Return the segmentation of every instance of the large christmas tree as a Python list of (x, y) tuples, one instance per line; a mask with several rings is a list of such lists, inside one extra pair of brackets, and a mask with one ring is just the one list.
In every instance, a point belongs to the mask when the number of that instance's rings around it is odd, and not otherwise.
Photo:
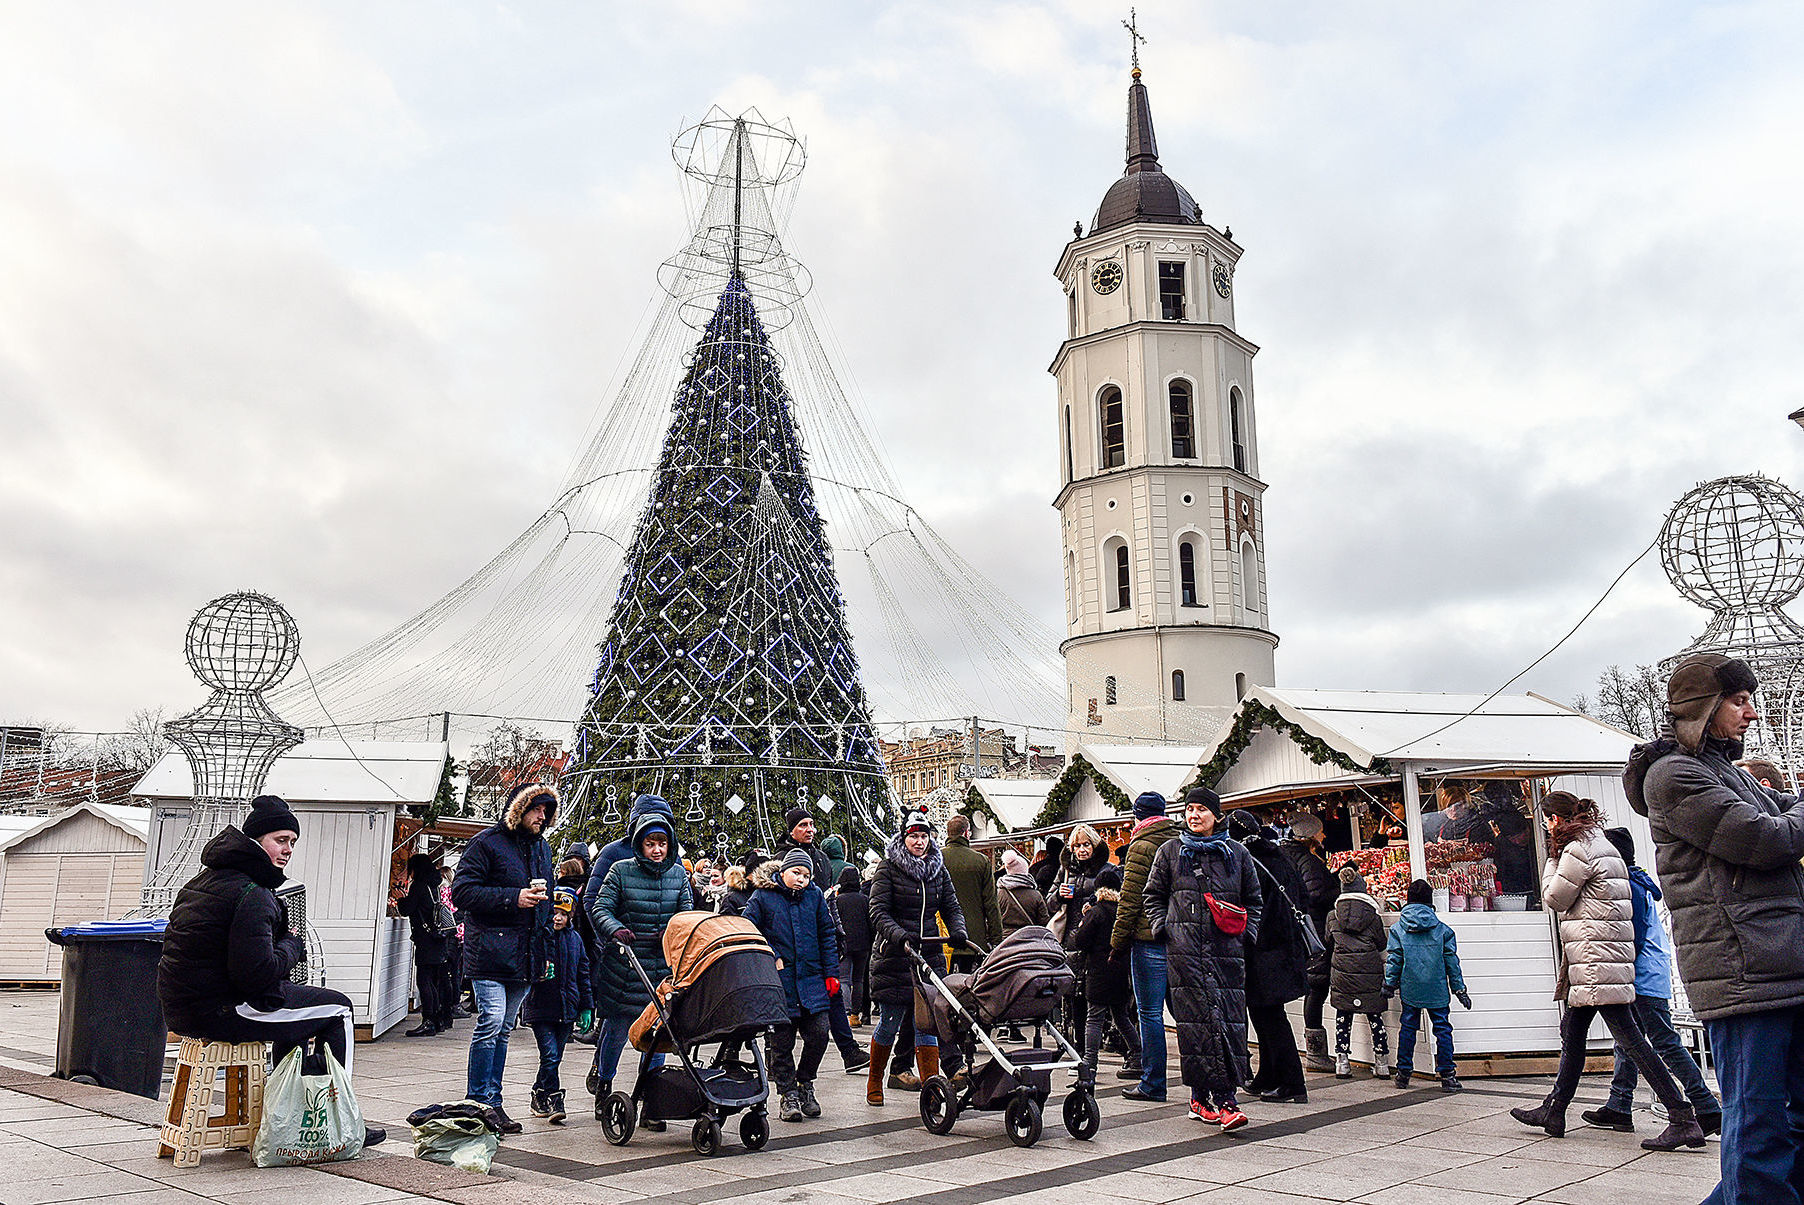
[(736, 851), (770, 844), (784, 831), (783, 813), (799, 804), (808, 807), (822, 828), (868, 844), (889, 826), (886, 782), (828, 544), (779, 364), (744, 282), (732, 277), (686, 367), (644, 512), (637, 525), (577, 736), (577, 763), (565, 776), (582, 836), (612, 834), (635, 794), (652, 791), (671, 800), (689, 848)]

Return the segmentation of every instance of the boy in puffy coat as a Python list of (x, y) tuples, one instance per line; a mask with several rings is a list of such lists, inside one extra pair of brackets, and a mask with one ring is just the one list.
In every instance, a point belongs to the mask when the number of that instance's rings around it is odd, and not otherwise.
[(574, 1028), (587, 1028), (592, 1016), (591, 975), (586, 943), (573, 922), (578, 896), (573, 889), (559, 888), (553, 896), (554, 930), (548, 958), (552, 977), (532, 984), (520, 1018), (532, 1028), (541, 1060), (531, 1092), (531, 1112), (559, 1125), (566, 1119), (565, 1094), (559, 1081), (559, 1067)]
[(1451, 997), (1457, 997), (1466, 1010), (1472, 1007), (1457, 952), (1457, 939), (1452, 929), (1438, 918), (1432, 904), (1432, 887), (1421, 878), (1411, 882), (1400, 920), (1390, 928), (1385, 958), (1384, 998), (1400, 993), (1403, 1004), (1394, 1082), (1399, 1089), (1409, 1087), (1421, 1010), (1428, 1011), (1436, 1043), (1436, 1071), (1446, 1092), (1464, 1090), (1456, 1074), (1452, 1028), (1449, 1016)]
[(1386, 1006), (1386, 956), (1387, 936), (1377, 901), (1366, 892), (1367, 883), (1350, 862), (1339, 871), (1341, 892), (1328, 919), (1326, 943), (1329, 951), (1329, 1001), (1336, 1013), (1335, 1075), (1339, 1078), (1351, 1078), (1350, 1047), (1354, 1015), (1365, 1015), (1371, 1031), (1374, 1078), (1389, 1077), (1389, 1053), (1384, 1011)]
[[(779, 971), (787, 996), (790, 1023), (776, 1028), (767, 1036), (768, 1061), (781, 1093), (780, 1118), (787, 1123), (820, 1116), (822, 1111), (812, 1087), (829, 1039), (830, 999), (839, 992), (836, 927), (823, 894), (813, 883), (814, 861), (807, 850), (798, 846), (787, 851), (773, 879), (763, 877), (771, 867), (761, 868), (759, 886), (742, 915), (763, 933), (777, 955)], [(794, 1061), (794, 1044), (799, 1031), (803, 1039), (800, 1065)]]

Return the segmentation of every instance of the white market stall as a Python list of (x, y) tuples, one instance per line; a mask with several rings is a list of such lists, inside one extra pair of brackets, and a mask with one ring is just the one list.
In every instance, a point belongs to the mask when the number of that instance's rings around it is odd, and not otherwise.
[(46, 928), (120, 917), (138, 905), (144, 876), (146, 842), (152, 813), (150, 808), (87, 802), (49, 816), (5, 817), (6, 825), (0, 828), (0, 981), (15, 983), (56, 983), (61, 979), (62, 950), (45, 939)]
[[(263, 789), (288, 801), (303, 829), (287, 874), (307, 887), (307, 919), (321, 941), (325, 984), (351, 998), (359, 1038), (376, 1038), (406, 1016), (410, 997), (412, 950), (407, 921), (387, 915), (395, 850), (409, 834), (407, 805), (428, 805), (437, 793), (449, 750), (445, 742), (349, 742), (333, 739), (311, 739), (277, 759)], [(146, 855), (151, 874), (176, 848), (188, 821), (192, 782), (187, 761), (179, 752), (171, 752), (146, 774), (134, 791), (134, 798), (154, 807)]]
[[(1395, 862), (1387, 879), (1448, 879), (1444, 851), (1463, 848), (1429, 840), (1424, 816), (1438, 822), (1435, 786), (1450, 783), (1452, 791), (1486, 787), (1521, 800), (1516, 859), (1533, 870), (1525, 891), (1503, 892), (1470, 861), (1453, 864), (1456, 886), (1473, 873), (1474, 910), (1438, 909), (1457, 935), (1462, 966), (1475, 1005), (1469, 1013), (1454, 1005), (1455, 1046), (1462, 1061), (1521, 1071), (1558, 1053), (1561, 1006), (1551, 997), (1557, 974), (1556, 942), (1548, 915), (1538, 910), (1538, 876), (1546, 849), (1539, 802), (1548, 789), (1567, 789), (1598, 800), (1615, 824), (1630, 827), (1645, 865), (1653, 864), (1646, 822), (1627, 808), (1617, 778), (1636, 737), (1540, 696), (1341, 691), (1254, 687), (1198, 760), (1229, 808), (1258, 807), (1282, 814), (1332, 800), (1349, 811), (1354, 850), (1371, 849), (1373, 831), (1397, 830), (1383, 853), (1362, 860)], [(1415, 1061), (1417, 1069), (1432, 1068), (1432, 1044), (1424, 1027)], [(1355, 1025), (1355, 1058), (1370, 1062), (1370, 1046), (1363, 1026)], [(1392, 1006), (1392, 1034), (1399, 1015)]]

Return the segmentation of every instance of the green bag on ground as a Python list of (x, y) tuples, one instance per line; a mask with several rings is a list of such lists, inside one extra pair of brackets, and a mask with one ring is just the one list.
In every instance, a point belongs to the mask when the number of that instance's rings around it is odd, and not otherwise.
[(362, 1151), (365, 1133), (364, 1122), (351, 1087), (349, 1076), (328, 1049), (322, 1053), (327, 1067), (324, 1075), (303, 1074), (302, 1047), (297, 1047), (284, 1056), (265, 1082), (262, 1118), (250, 1151), (257, 1167), (275, 1167), (354, 1159)]
[(451, 1166), (469, 1172), (489, 1174), (492, 1159), (498, 1148), (500, 1138), (483, 1121), (472, 1117), (440, 1116), (412, 1125), (415, 1155), (422, 1159)]

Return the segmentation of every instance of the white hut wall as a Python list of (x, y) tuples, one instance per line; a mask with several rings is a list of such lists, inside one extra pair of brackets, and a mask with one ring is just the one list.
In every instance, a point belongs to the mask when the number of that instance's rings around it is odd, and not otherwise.
[(45, 939), (44, 929), (89, 921), (119, 918), (138, 905), (144, 871), (145, 849), (143, 840), (90, 812), (81, 811), (0, 853), (0, 981), (60, 981), (62, 952)]
[(1228, 767), (1214, 788), (1219, 794), (1228, 795), (1241, 791), (1267, 788), (1277, 784), (1297, 784), (1319, 782), (1346, 775), (1347, 771), (1330, 763), (1317, 765), (1288, 735), (1261, 727), (1232, 765)]

